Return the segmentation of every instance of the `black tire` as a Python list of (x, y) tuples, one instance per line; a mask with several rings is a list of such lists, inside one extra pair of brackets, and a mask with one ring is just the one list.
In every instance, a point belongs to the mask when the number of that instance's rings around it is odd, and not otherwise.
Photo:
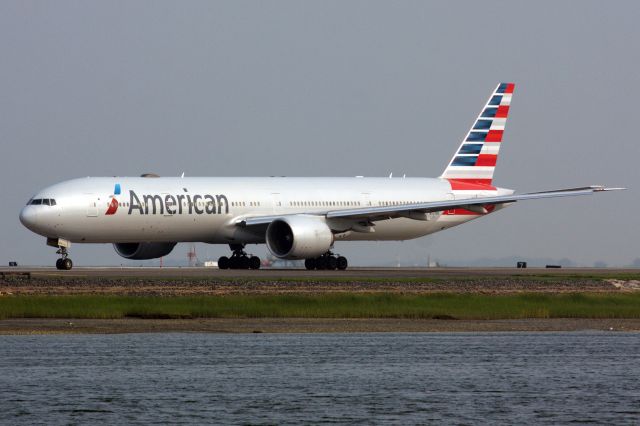
[(330, 270), (336, 270), (337, 268), (337, 261), (336, 257), (332, 256), (328, 256), (326, 260), (327, 269)]
[(232, 270), (239, 269), (239, 259), (237, 256), (233, 256), (229, 258), (229, 269), (234, 269)]
[(305, 259), (305, 268), (308, 270), (314, 270), (316, 267), (316, 259), (312, 258), (308, 258), (310, 259)]
[(250, 269), (255, 270), (259, 269), (261, 265), (260, 258), (256, 256), (252, 256), (249, 260), (249, 265)]
[(340, 270), (346, 270), (348, 266), (348, 262), (346, 258), (342, 256), (339, 256), (337, 259), (337, 269)]
[(56, 268), (59, 270), (63, 269), (62, 268), (62, 259), (57, 259), (56, 262)]
[(327, 266), (326, 258), (322, 257), (320, 257), (315, 259), (316, 267), (317, 270), (325, 270)]
[(71, 270), (73, 266), (73, 263), (71, 259), (69, 258), (64, 258), (66, 259), (62, 259), (61, 266), (63, 270)]
[(225, 256), (223, 256), (218, 259), (218, 268), (221, 269), (229, 269), (230, 265), (229, 258)]
[(238, 260), (238, 269), (249, 269), (250, 263), (249, 258), (246, 256), (241, 256)]

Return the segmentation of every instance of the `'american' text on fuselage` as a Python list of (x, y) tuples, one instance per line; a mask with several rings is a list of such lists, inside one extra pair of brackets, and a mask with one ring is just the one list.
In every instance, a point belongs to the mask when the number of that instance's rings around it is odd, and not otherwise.
[(206, 194), (200, 195), (181, 194), (177, 195), (165, 194), (161, 195), (155, 194), (156, 195), (146, 194), (142, 195), (142, 203), (136, 192), (130, 189), (130, 200), (128, 214), (130, 215), (135, 211), (143, 215), (154, 214), (166, 214), (170, 215), (177, 214), (223, 214), (223, 209), (225, 214), (229, 214), (229, 205), (227, 197), (223, 194), (215, 195)]

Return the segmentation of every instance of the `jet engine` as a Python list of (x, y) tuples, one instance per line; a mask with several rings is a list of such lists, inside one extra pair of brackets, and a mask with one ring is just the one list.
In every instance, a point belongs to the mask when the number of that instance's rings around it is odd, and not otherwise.
[(311, 216), (298, 215), (294, 216), (279, 218), (270, 223), (266, 232), (266, 242), (269, 249), (274, 256), (285, 259), (304, 259), (317, 257), (327, 252), (333, 244), (334, 238), (331, 229), (328, 227), (323, 218)]
[(128, 259), (137, 260), (142, 260), (153, 259), (165, 256), (169, 254), (177, 243), (173, 242), (147, 242), (143, 243), (114, 243), (113, 246), (118, 255)]

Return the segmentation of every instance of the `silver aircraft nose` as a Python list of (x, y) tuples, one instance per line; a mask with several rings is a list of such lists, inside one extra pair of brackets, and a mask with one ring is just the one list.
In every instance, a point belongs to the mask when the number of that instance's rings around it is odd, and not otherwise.
[(22, 224), (27, 228), (31, 230), (35, 229), (37, 225), (37, 209), (30, 205), (23, 207), (20, 213), (19, 218)]

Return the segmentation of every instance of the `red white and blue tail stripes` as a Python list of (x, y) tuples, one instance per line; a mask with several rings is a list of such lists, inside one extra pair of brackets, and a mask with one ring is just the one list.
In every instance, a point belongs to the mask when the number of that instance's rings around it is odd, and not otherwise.
[(511, 83), (500, 83), (491, 96), (441, 177), (450, 180), (453, 189), (488, 189), (491, 185), (506, 122), (515, 85)]

